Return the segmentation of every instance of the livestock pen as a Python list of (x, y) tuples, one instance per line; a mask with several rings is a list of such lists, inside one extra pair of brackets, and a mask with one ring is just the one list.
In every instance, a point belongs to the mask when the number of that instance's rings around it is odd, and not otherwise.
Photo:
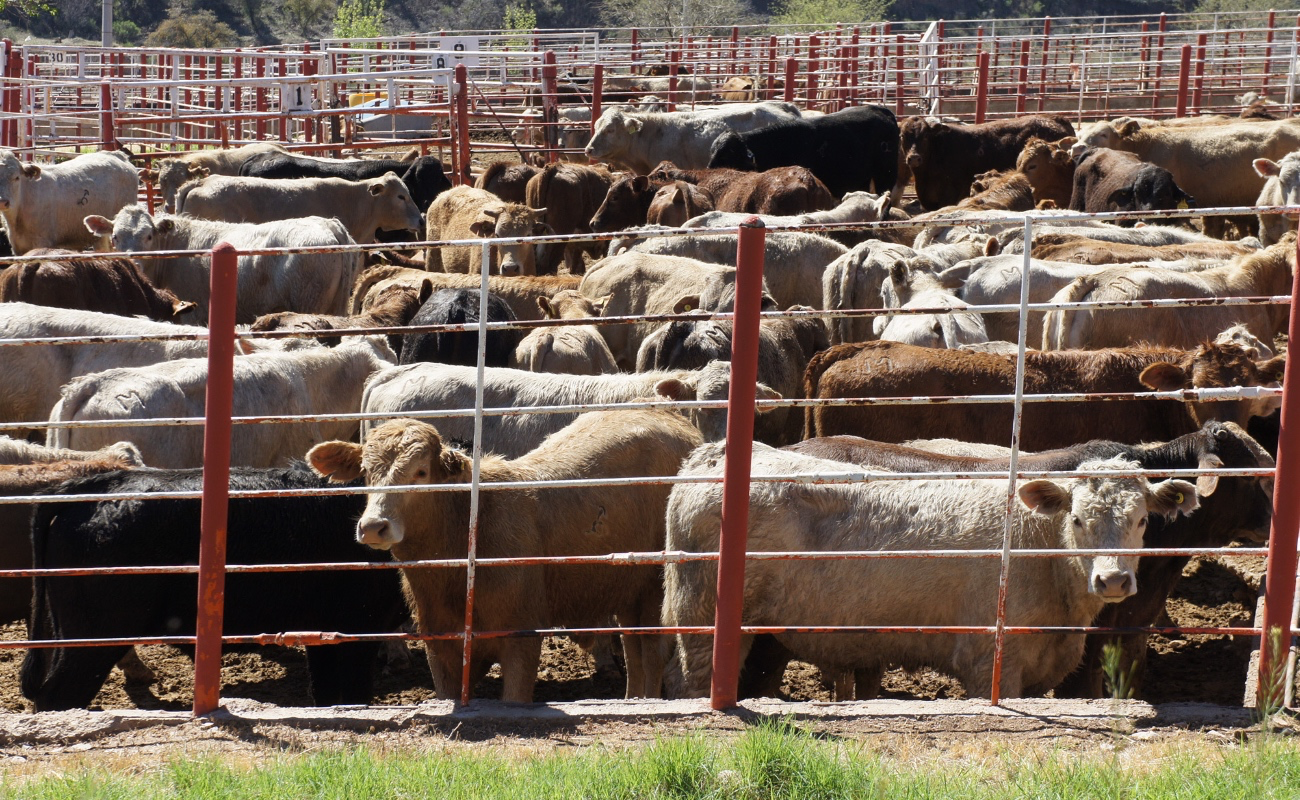
[[(194, 713), (203, 714), (218, 708), (222, 646), (242, 644), (319, 645), (416, 639), (464, 642), (465, 654), (459, 688), (460, 703), (471, 700), (473, 644), (512, 637), (714, 634), (711, 702), (717, 710), (736, 705), (741, 636), (768, 633), (982, 635), (994, 638), (997, 655), (989, 695), (994, 705), (1001, 701), (998, 676), (1007, 637), (1057, 634), (1167, 632), (1260, 636), (1262, 631), (1280, 630), (1280, 637), (1263, 636), (1259, 692), (1273, 692), (1292, 627), (1300, 498), (1288, 491), (1277, 492), (1269, 549), (1215, 547), (1124, 550), (1076, 550), (1012, 549), (1012, 516), (1006, 515), (1000, 550), (832, 550), (752, 552), (744, 544), (751, 481), (814, 485), (859, 484), (875, 480), (964, 480), (998, 473), (937, 472), (883, 473), (850, 468), (826, 473), (751, 476), (749, 455), (755, 408), (942, 403), (1014, 403), (1006, 493), (1008, 513), (1021, 480), (1116, 473), (1068, 471), (1035, 472), (1018, 467), (1022, 404), (1079, 400), (1079, 395), (1029, 395), (1024, 389), (1027, 314), (1052, 308), (1173, 307), (1291, 302), (1293, 296), (1060, 304), (1028, 303), (1028, 246), (1019, 304), (977, 308), (981, 312), (1016, 312), (1022, 320), (1016, 358), (1016, 389), (1013, 395), (989, 395), (781, 400), (755, 400), (757, 330), (760, 318), (779, 316), (880, 315), (884, 310), (760, 312), (764, 229), (759, 223), (740, 226), (736, 313), (601, 318), (592, 322), (602, 325), (651, 320), (732, 319), (735, 325), (726, 440), (728, 458), (723, 479), (722, 534), (717, 552), (665, 550), (562, 557), (479, 558), (476, 553), (480, 493), (546, 488), (718, 482), (714, 476), (660, 475), (637, 478), (480, 482), (483, 418), (496, 415), (549, 414), (619, 408), (708, 408), (722, 403), (653, 401), (628, 404), (486, 408), (482, 380), (487, 332), (492, 329), (546, 327), (562, 320), (504, 323), (486, 321), (489, 245), (479, 241), (422, 243), (430, 246), (473, 245), (482, 249), (479, 324), (339, 331), (335, 334), (428, 331), (478, 332), (476, 407), (405, 412), (399, 416), (433, 420), (473, 414), (476, 435), (472, 447), (473, 472), (467, 486), (394, 485), (383, 488), (385, 493), (469, 491), (471, 507), (467, 557), (410, 561), (253, 564), (225, 564), (225, 512), (229, 499), (365, 492), (363, 488), (231, 492), (228, 480), (231, 425), (289, 423), (304, 417), (252, 416), (230, 418), (235, 341), (252, 335), (234, 330), (235, 251), (227, 245), (212, 251), (212, 299), (206, 417), (196, 418), (3, 424), (0, 430), (146, 425), (203, 425), (205, 462), (203, 491), (113, 495), (115, 500), (202, 498), (202, 541), (199, 564), (191, 566), (3, 570), (0, 578), (177, 573), (199, 575), (199, 613), (195, 636), (15, 640), (0, 643), (2, 648), (100, 647), (151, 643), (195, 646)], [(1252, 627), (1199, 627), (1016, 626), (1007, 623), (1008, 575), (1013, 559), (1106, 554), (1157, 556), (1268, 556), (1268, 579), (1262, 615)], [(741, 598), (746, 565), (763, 561), (899, 559), (996, 559), (1000, 565), (994, 624), (971, 626), (896, 625), (796, 627), (743, 624)], [(666, 565), (718, 561), (717, 618), (714, 625), (480, 630), (474, 625), (475, 587), (479, 572), (516, 565)], [(270, 631), (255, 635), (222, 635), (223, 584), (225, 575), (302, 570), (466, 570), (464, 628), (408, 634), (386, 632)], [(1087, 398), (1101, 402), (1139, 396), (1208, 402), (1275, 395), (1277, 390), (1259, 389), (1194, 389)], [(1275, 482), (1286, 487), (1295, 452), (1294, 393), (1288, 383), (1282, 390), (1283, 422)], [(1262, 477), (1270, 470), (1220, 468), (1208, 470), (1157, 470), (1161, 477)], [(84, 337), (0, 342), (0, 348), (147, 339), (158, 337)], [(99, 495), (36, 496), (5, 497), (0, 503), (38, 503), (103, 499)], [(1045, 220), (1032, 212), (1000, 220), (1021, 227), (1028, 242)], [(386, 415), (358, 413), (309, 417), (314, 420), (374, 420)], [(951, 309), (889, 309), (894, 314), (951, 313)], [(272, 339), (305, 334), (261, 334)], [(543, 237), (554, 242), (584, 237)], [(680, 231), (669, 235), (690, 236), (700, 232)]]

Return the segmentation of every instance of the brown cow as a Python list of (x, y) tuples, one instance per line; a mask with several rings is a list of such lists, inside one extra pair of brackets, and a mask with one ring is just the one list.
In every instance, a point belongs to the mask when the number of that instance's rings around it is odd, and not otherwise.
[(1105, 148), (1078, 147), (1073, 158), (1075, 164), (1074, 183), (1070, 201), (1070, 209), (1089, 213), (1143, 210), (1169, 210), (1189, 207), (1195, 200), (1178, 187), (1169, 171), (1156, 165), (1147, 163), (1131, 153)]
[[(597, 327), (591, 324), (575, 324), (555, 327), (537, 328), (529, 332), (515, 349), (509, 367), (536, 372), (547, 372), (583, 375), (613, 374), (619, 371), (612, 352)], [(547, 319), (585, 320), (601, 316), (609, 295), (593, 301), (573, 290), (563, 290), (551, 298), (539, 297), (536, 303)]]
[(591, 230), (598, 232), (614, 232), (646, 224), (649, 208), (657, 191), (661, 188), (672, 183), (670, 179), (627, 174), (616, 179), (610, 187), (605, 198), (590, 221)]
[[(1206, 307), (1083, 309), (1052, 310), (1043, 317), (1043, 349), (1100, 348), (1147, 342), (1175, 347), (1190, 347), (1237, 323), (1244, 323), (1251, 334), (1268, 344), (1287, 328), (1288, 307), (1278, 305), (1228, 306), (1215, 305)], [(1245, 297), (1290, 295), (1296, 262), (1295, 234), (1289, 233), (1277, 244), (1219, 267), (1187, 273), (1153, 266), (1137, 270), (1118, 266), (1075, 279), (1052, 298), (1053, 303), (1150, 300), (1155, 299)]]
[(1185, 259), (1225, 259), (1257, 252), (1255, 248), (1235, 242), (1221, 241), (1196, 242), (1151, 246), (1091, 239), (1083, 236), (1068, 234), (1045, 233), (1035, 235), (1032, 250), (1032, 257), (1036, 259), (1097, 265), (1155, 261), (1175, 261)]
[(994, 210), (1023, 211), (1032, 210), (1035, 206), (1035, 202), (1032, 185), (1027, 176), (1015, 170), (1002, 171), (992, 170), (977, 176), (972, 182), (971, 196), (963, 199), (956, 205), (956, 209), (975, 210)]
[[(171, 290), (155, 287), (130, 259), (80, 256), (70, 250), (36, 249), (27, 255), (51, 257), (46, 261), (16, 262), (0, 272), (0, 302), (20, 302), (61, 308), (86, 310), (128, 316), (144, 316), (160, 322), (174, 322), (184, 313), (196, 308), (196, 303), (180, 300)], [(53, 257), (78, 256), (70, 259)]]
[(702, 188), (686, 181), (679, 180), (662, 187), (655, 193), (647, 213), (647, 224), (680, 227), (687, 221), (703, 213), (715, 210), (712, 196)]
[(755, 82), (753, 77), (747, 76), (736, 76), (727, 79), (718, 90), (716, 94), (718, 99), (725, 102), (753, 102), (757, 100), (755, 89)]
[[(1254, 362), (1240, 346), (1206, 343), (1191, 351), (1164, 347), (1129, 347), (1095, 351), (1027, 352), (1025, 393), (1125, 392), (1274, 384), (1281, 376), (1284, 358)], [(1015, 356), (933, 349), (888, 342), (837, 345), (813, 358), (805, 374), (807, 398), (822, 398), (1012, 394), (1015, 384)], [(1197, 429), (1204, 420), (1232, 421), (1244, 427), (1251, 416), (1270, 414), (1277, 401), (1251, 400), (1197, 403), (1168, 400), (1137, 399), (1106, 402), (1025, 403), (1021, 447), (1033, 451), (1064, 447), (1100, 437), (1124, 443), (1166, 441)], [(806, 417), (805, 437), (846, 433), (880, 441), (901, 442), (921, 436), (1003, 445), (1010, 439), (1012, 403), (990, 404), (947, 403), (934, 405), (811, 407)]]
[(530, 180), (543, 170), (531, 165), (499, 161), (490, 164), (474, 183), (474, 187), (488, 191), (507, 202), (526, 204), (526, 188)]
[(696, 185), (714, 198), (715, 209), (721, 211), (781, 215), (791, 215), (834, 208), (836, 201), (824, 184), (807, 167), (780, 167), (762, 172), (750, 172), (728, 169), (683, 170), (668, 162), (663, 162), (656, 167), (651, 176), (668, 181), (683, 180)]
[[(362, 273), (355, 285), (348, 306), (350, 315), (359, 315), (371, 309), (387, 286), (398, 283), (422, 292), (420, 286), (428, 284), (433, 292), (443, 289), (480, 288), (480, 276), (454, 273), (433, 273), (398, 267), (376, 267)], [(582, 279), (578, 276), (489, 276), (489, 292), (504, 300), (518, 320), (534, 320), (544, 318), (537, 306), (538, 298), (549, 297), (564, 289), (576, 289)]]
[[(614, 178), (605, 166), (586, 166), (574, 164), (550, 164), (528, 181), (526, 189), (526, 203), (530, 208), (547, 210), (546, 219), (554, 234), (591, 233), (589, 221), (602, 204)], [(569, 274), (582, 274), (585, 270), (582, 254), (589, 251), (599, 259), (607, 245), (603, 242), (581, 243), (548, 246), (546, 257), (537, 264), (538, 273), (555, 274), (562, 259)]]
[[(352, 316), (341, 316), (279, 312), (261, 316), (252, 324), (251, 331), (258, 332), (294, 330), (307, 331), (324, 331), (359, 328), (387, 328), (407, 325), (433, 290), (431, 282), (424, 281), (416, 287), (393, 283), (377, 291), (370, 305), (363, 313)], [(400, 356), (403, 336), (389, 332), (387, 336), (390, 346)], [(315, 337), (318, 341), (331, 346), (341, 341), (341, 335)]]
[(1035, 136), (1028, 140), (1016, 161), (1016, 170), (1026, 175), (1032, 187), (1035, 201), (1052, 200), (1058, 209), (1068, 207), (1073, 188), (1074, 165), (1069, 148), (1078, 140), (1072, 136), (1055, 142), (1048, 142)]
[(1038, 115), (971, 125), (951, 125), (930, 117), (909, 117), (900, 125), (901, 151), (915, 181), (917, 198), (925, 210), (934, 210), (956, 204), (967, 195), (974, 176), (988, 169), (1012, 169), (1028, 140), (1035, 137), (1051, 141), (1074, 135), (1073, 127), (1064, 116)]
[[(340, 441), (321, 443), (307, 454), (313, 469), (339, 483), (363, 476), (371, 493), (357, 529), (360, 542), (389, 551), (398, 560), (464, 557), (469, 492), (384, 493), (384, 486), (412, 483), (467, 486), (471, 460), (461, 451), (445, 446), (434, 427), (412, 420), (393, 420), (371, 431), (364, 446)], [(590, 555), (663, 549), (668, 485), (642, 484), (509, 492), (483, 492), (479, 509), (479, 557)], [(481, 572), (476, 586), (475, 629), (498, 630), (605, 626), (612, 615), (623, 625), (657, 625), (662, 595), (661, 570), (658, 566), (549, 566), (497, 567)], [(482, 482), (661, 476), (675, 475), (683, 459), (703, 441), (700, 433), (676, 412), (638, 410), (587, 413), (545, 440), (537, 449), (512, 461), (489, 454), (482, 460)], [(421, 634), (464, 628), (464, 574), (455, 569), (403, 569), (403, 585)], [(483, 675), (494, 661), (502, 664), (503, 701), (531, 702), (541, 653), (541, 638), (478, 639), (473, 651), (473, 678)], [(624, 638), (628, 696), (660, 696), (663, 660), (657, 636), (633, 636)], [(429, 640), (425, 646), (437, 694), (442, 700), (457, 696), (463, 653), (462, 642)]]

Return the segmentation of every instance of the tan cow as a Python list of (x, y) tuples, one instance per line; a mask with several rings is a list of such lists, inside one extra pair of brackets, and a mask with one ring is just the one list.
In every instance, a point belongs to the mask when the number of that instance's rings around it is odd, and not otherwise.
[(174, 210), (176, 194), (184, 183), (212, 175), (239, 176), (242, 165), (253, 156), (271, 152), (288, 152), (280, 144), (269, 142), (259, 142), (228, 150), (204, 150), (189, 152), (159, 161), (154, 169), (144, 171), (146, 181), (156, 182), (160, 193), (164, 211), (171, 214)]
[(375, 243), (378, 230), (421, 232), (422, 222), (419, 211), (402, 179), (391, 173), (379, 178), (357, 181), (334, 178), (273, 179), (214, 176), (185, 184), (177, 194), (177, 213), (216, 221), (261, 223), (312, 216), (337, 219), (358, 244)]
[[(515, 349), (509, 367), (522, 370), (585, 375), (610, 374), (618, 372), (614, 357), (596, 325), (589, 324), (575, 324), (555, 327), (537, 328), (529, 332)], [(564, 290), (550, 298), (538, 297), (537, 304), (547, 319), (569, 319), (578, 320), (599, 317), (608, 300), (608, 296), (592, 301), (573, 290)]]
[(1034, 136), (1025, 145), (1016, 161), (1016, 170), (1027, 177), (1032, 187), (1035, 203), (1050, 199), (1059, 208), (1068, 208), (1073, 185), (1074, 166), (1069, 148), (1078, 141), (1075, 137), (1067, 137), (1055, 142), (1049, 142)]
[(755, 80), (750, 76), (734, 76), (726, 80), (718, 90), (716, 94), (718, 99), (725, 102), (752, 102), (756, 101)]
[[(1278, 160), (1300, 147), (1300, 120), (1252, 121), (1196, 126), (1144, 126), (1134, 119), (1099, 124), (1079, 141), (1088, 146), (1108, 147), (1134, 153), (1143, 160), (1167, 169), (1181, 189), (1195, 198), (1200, 207), (1255, 205), (1265, 180), (1252, 169), (1252, 161), (1260, 158)], [(1207, 233), (1222, 238), (1225, 217), (1205, 217), (1204, 224)]]
[[(1045, 315), (1042, 346), (1044, 350), (1120, 347), (1142, 342), (1191, 349), (1237, 323), (1243, 323), (1257, 338), (1269, 343), (1287, 327), (1287, 307), (1272, 305), (1210, 307), (1053, 310)], [(1197, 272), (1183, 272), (1151, 267), (1139, 270), (1117, 267), (1077, 279), (1054, 296), (1051, 302), (1060, 303), (1205, 297), (1211, 298), (1289, 295), (1296, 263), (1294, 234), (1288, 234), (1277, 244), (1255, 254), (1246, 255), (1225, 266)]]
[[(362, 476), (372, 493), (358, 525), (358, 540), (404, 560), (465, 557), (471, 459), (463, 452), (444, 445), (435, 427), (412, 420), (393, 420), (370, 432), (364, 446), (336, 440), (316, 446), (307, 455), (314, 470), (340, 483)], [(617, 552), (658, 551), (664, 547), (664, 514), (669, 486), (645, 484), (481, 493), (477, 557), (599, 555)], [(662, 590), (658, 566), (548, 566), (494, 567), (478, 572), (473, 624), (476, 630), (604, 627), (611, 615), (622, 625), (654, 625), (658, 619)], [(638, 410), (585, 413), (528, 454), (513, 460), (485, 455), (480, 472), (484, 483), (525, 480), (673, 476), (688, 453), (703, 441), (699, 433), (674, 412)], [(404, 569), (403, 580), (419, 632), (432, 633), (463, 629), (465, 572), (453, 569)], [(473, 679), (479, 678), (496, 661), (502, 665), (503, 701), (531, 702), (541, 654), (541, 638), (477, 639), (473, 652)], [(624, 637), (627, 672), (626, 696), (661, 696), (663, 657), (658, 636)], [(462, 642), (428, 640), (426, 650), (437, 694), (442, 700), (457, 697), (463, 654)], [(461, 484), (466, 490), (455, 492), (384, 493), (384, 486)]]
[[(551, 229), (543, 222), (547, 208), (532, 209), (518, 203), (508, 203), (484, 190), (462, 186), (443, 193), (431, 205), (426, 217), (427, 234), (431, 239), (454, 240), (526, 237), (549, 234)], [(426, 268), (433, 272), (464, 273), (478, 273), (480, 269), (481, 248), (477, 246), (444, 246), (426, 250)], [(536, 275), (537, 254), (532, 243), (495, 246), (491, 248), (491, 273), (504, 276)]]
[[(402, 267), (382, 266), (372, 268), (363, 273), (355, 283), (349, 305), (349, 313), (355, 315), (369, 311), (381, 293), (389, 284), (398, 283), (416, 288), (426, 284), (434, 291), (444, 289), (479, 288), (480, 276), (455, 273), (432, 273)], [(490, 276), (489, 291), (503, 299), (520, 320), (543, 319), (537, 303), (538, 298), (549, 297), (562, 290), (577, 288), (581, 279), (577, 276), (522, 276), (510, 277)]]

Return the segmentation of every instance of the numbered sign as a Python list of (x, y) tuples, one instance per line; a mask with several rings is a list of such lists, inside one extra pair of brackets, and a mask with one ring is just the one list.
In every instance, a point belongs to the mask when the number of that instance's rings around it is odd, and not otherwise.
[[(459, 64), (463, 64), (468, 67), (478, 66), (481, 58), (473, 52), (481, 49), (481, 40), (476, 37), (459, 37), (440, 37), (433, 40), (432, 49), (441, 51), (433, 57), (433, 67), (438, 69), (451, 68)], [(469, 53), (465, 55), (457, 55), (462, 53)]]
[(281, 101), (279, 110), (283, 113), (304, 112), (315, 110), (313, 88), (311, 84), (301, 83), (289, 84), (285, 83), (280, 86), (281, 90), (280, 95)]

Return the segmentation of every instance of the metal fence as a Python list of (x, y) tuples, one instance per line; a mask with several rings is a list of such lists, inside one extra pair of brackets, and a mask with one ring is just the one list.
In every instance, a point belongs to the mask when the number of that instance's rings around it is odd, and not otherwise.
[[(226, 510), (230, 498), (365, 491), (351, 488), (266, 492), (229, 490), (231, 429), (233, 424), (281, 424), (305, 420), (378, 419), (380, 414), (231, 417), (236, 336), (235, 297), (236, 250), (223, 244), (211, 253), (211, 294), (206, 417), (191, 419), (132, 420), (125, 425), (203, 424), (205, 430), (200, 564), (188, 567), (135, 567), (0, 571), (0, 577), (55, 575), (199, 573), (199, 614), (195, 636), (157, 636), (127, 639), (33, 640), (0, 642), (0, 648), (83, 646), (156, 643), (196, 645), (194, 713), (214, 711), (219, 701), (220, 654), (223, 643), (307, 645), (402, 639), (464, 641), (464, 665), (460, 688), (461, 703), (470, 700), (473, 642), (509, 636), (714, 634), (712, 704), (718, 710), (736, 705), (741, 636), (759, 633), (913, 632), (986, 634), (996, 637), (992, 703), (1000, 702), (1000, 673), (1006, 637), (1050, 633), (1135, 632), (1130, 628), (1013, 626), (1007, 623), (1008, 571), (1013, 558), (1063, 557), (1089, 551), (1012, 549), (1012, 509), (1018, 479), (1095, 473), (1037, 473), (1019, 469), (1020, 418), (1024, 403), (1081, 399), (1079, 395), (1029, 396), (1024, 390), (1027, 314), (1054, 308), (1109, 308), (1153, 305), (1151, 301), (1059, 304), (1029, 303), (1030, 247), (1026, 246), (1018, 305), (974, 308), (978, 312), (1015, 310), (1021, 318), (1014, 394), (982, 396), (755, 401), (765, 230), (756, 220), (740, 226), (735, 314), (669, 315), (660, 319), (730, 318), (734, 323), (723, 493), (721, 540), (718, 552), (655, 551), (563, 557), (478, 558), (477, 552), (479, 493), (551, 486), (714, 482), (718, 479), (669, 475), (614, 479), (598, 477), (560, 482), (481, 482), (482, 420), (494, 414), (551, 413), (624, 407), (698, 407), (709, 404), (663, 402), (527, 408), (485, 408), (483, 376), (487, 330), (505, 327), (538, 327), (557, 322), (488, 323), (487, 307), (490, 244), (482, 241), (420, 243), (431, 246), (468, 245), (482, 248), (479, 323), (466, 326), (426, 326), (393, 330), (465, 330), (478, 332), (477, 391), (474, 409), (432, 409), (399, 416), (429, 418), (473, 414), (475, 422), (472, 481), (466, 485), (386, 487), (391, 492), (469, 491), (471, 508), (468, 557), (409, 562), (374, 563), (226, 565)], [(748, 552), (746, 545), (751, 480), (852, 484), (874, 480), (993, 478), (1007, 478), (1007, 510), (1001, 550)], [(1009, 469), (1000, 473), (876, 473), (848, 467), (841, 473), (750, 477), (755, 407), (812, 406), (837, 403), (1011, 402), (1015, 408)], [(747, 561), (875, 558), (967, 558), (1000, 560), (996, 623), (977, 626), (778, 627), (743, 625), (742, 592)], [(474, 626), (475, 571), (509, 565), (570, 564), (639, 565), (718, 560), (717, 615), (714, 626), (486, 631)], [(344, 635), (333, 631), (268, 632), (258, 635), (222, 636), (225, 574), (229, 573), (306, 570), (400, 569), (466, 569), (466, 624), (461, 630), (423, 631), (415, 636), (383, 632)], [(1281, 638), (1263, 637), (1260, 676), (1269, 676), (1285, 654), (1273, 648), (1290, 642), (1300, 526), (1300, 493), (1276, 491), (1264, 613), (1254, 627), (1196, 628), (1196, 632), (1259, 636), (1260, 632), (1280, 628)], [(1300, 444), (1295, 439), (1296, 392), (1288, 376), (1281, 392), (1283, 420), (1275, 478), (1276, 486), (1288, 486)], [(1123, 395), (1205, 401), (1269, 395), (1277, 390), (1255, 389), (1191, 390)], [(1096, 552), (1146, 555), (1265, 555), (1262, 548), (1173, 548), (1154, 550)], [(78, 499), (138, 499), (194, 497), (193, 493), (61, 497), (35, 496), (0, 498), (0, 503), (40, 503)], [(0, 340), (0, 348), (132, 340), (157, 337), (84, 337), (76, 340)], [(1026, 243), (1048, 219), (1032, 213), (1009, 215), (1003, 222), (1022, 226)], [(1217, 469), (1206, 471), (1174, 471), (1173, 475), (1261, 476), (1268, 470)], [(1298, 287), (1289, 296), (1229, 299), (1235, 303), (1293, 303)], [(841, 314), (884, 314), (885, 309), (797, 312), (826, 318)], [(1188, 307), (1225, 300), (1156, 300), (1156, 304)], [(115, 420), (56, 423), (66, 427), (122, 426)], [(951, 313), (952, 309), (889, 309), (887, 313)], [(646, 319), (636, 317), (590, 320), (599, 326)], [(1289, 332), (1295, 335), (1300, 324), (1293, 313)], [(49, 427), (53, 423), (22, 423), (29, 428)], [(682, 231), (673, 235), (693, 235), (718, 231)], [(592, 237), (548, 237), (551, 242)], [(1087, 218), (1091, 215), (1067, 215), (1054, 220)], [(376, 333), (375, 328), (334, 333)]]

